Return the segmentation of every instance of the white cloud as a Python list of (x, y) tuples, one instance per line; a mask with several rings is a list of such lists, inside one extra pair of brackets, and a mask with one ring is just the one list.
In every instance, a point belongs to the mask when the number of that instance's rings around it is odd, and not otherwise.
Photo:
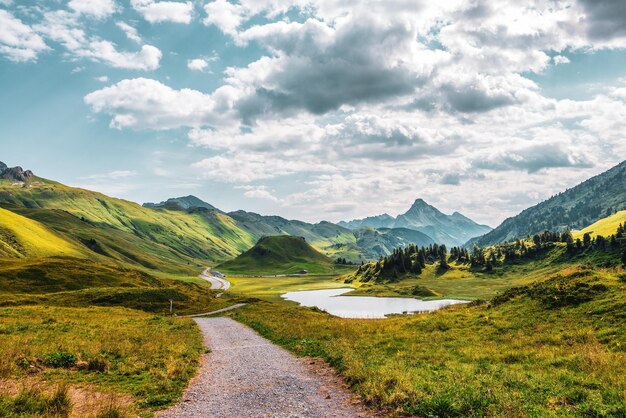
[(80, 179), (99, 180), (117, 180), (125, 178), (137, 176), (138, 175), (137, 171), (133, 170), (116, 170), (105, 173), (95, 174), (83, 177)]
[(68, 7), (76, 13), (99, 19), (102, 19), (108, 17), (116, 12), (116, 5), (114, 0), (69, 0)]
[(136, 43), (141, 43), (141, 38), (138, 33), (137, 29), (131, 26), (124, 22), (116, 22), (116, 26), (122, 30), (128, 39)]
[(171, 22), (188, 24), (192, 21), (193, 7), (193, 3), (190, 1), (185, 2), (171, 1), (137, 0), (131, 0), (132, 7), (136, 10), (150, 23)]
[(209, 67), (209, 62), (205, 59), (199, 58), (195, 58), (197, 59), (192, 59), (187, 61), (187, 67), (191, 70), (195, 71), (199, 71), (201, 72), (207, 70)]
[(566, 64), (570, 63), (570, 59), (565, 56), (559, 55), (555, 56), (552, 59), (555, 65)]
[(91, 36), (86, 33), (81, 22), (75, 14), (61, 10), (45, 12), (43, 21), (35, 26), (36, 30), (46, 37), (64, 46), (72, 56), (79, 58), (85, 58), (104, 63), (113, 67), (135, 70), (151, 71), (159, 67), (162, 54), (159, 49), (151, 45), (143, 45), (137, 52), (119, 51), (114, 43), (95, 36)]
[(7, 11), (0, 9), (0, 53), (12, 61), (19, 62), (36, 61), (38, 54), (49, 49), (44, 40), (31, 27), (27, 25)]
[(100, 76), (95, 78), (97, 82), (98, 81), (104, 83), (108, 82), (109, 80), (108, 76)]
[(232, 3), (227, 0), (218, 0), (208, 3), (203, 7), (207, 15), (203, 21), (204, 25), (215, 25), (223, 32), (230, 35), (234, 35), (236, 34), (241, 23), (248, 17), (249, 13), (245, 7)]
[(211, 114), (215, 109), (215, 103), (211, 96), (189, 89), (175, 90), (157, 81), (144, 78), (136, 78), (137, 79), (124, 80), (112, 86), (88, 94), (84, 100), (96, 112), (102, 112), (112, 115), (111, 126), (117, 128), (130, 128), (141, 129), (149, 127), (153, 129), (168, 129), (183, 126), (199, 126), (209, 124), (215, 117)]
[(243, 188), (246, 190), (243, 195), (248, 198), (257, 199), (268, 200), (278, 204), (282, 200), (273, 195), (272, 191), (268, 187), (264, 185), (259, 186), (251, 186), (235, 187), (238, 188)]
[(123, 52), (117, 51), (116, 46), (112, 42), (99, 40), (91, 42), (86, 49), (77, 51), (78, 56), (86, 57), (103, 62), (113, 67), (126, 69), (150, 71), (158, 68), (162, 54), (158, 48), (150, 45), (143, 45), (140, 51), (136, 52)]

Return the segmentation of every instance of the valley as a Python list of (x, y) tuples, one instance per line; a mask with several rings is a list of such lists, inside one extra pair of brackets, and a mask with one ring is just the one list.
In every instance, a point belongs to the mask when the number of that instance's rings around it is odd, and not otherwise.
[[(56, 401), (62, 416), (132, 416), (152, 416), (167, 408), (176, 411), (194, 372), (210, 383), (215, 370), (201, 362), (212, 357), (196, 323), (188, 315), (212, 317), (198, 319), (208, 341), (216, 342), (229, 327), (250, 327), (266, 340), (289, 351), (277, 355), (321, 359), (340, 375), (361, 409), (372, 416), (618, 416), (626, 411), (626, 335), (623, 331), (626, 287), (626, 216), (617, 203), (600, 219), (564, 207), (575, 229), (550, 220), (522, 230), (507, 230), (506, 238), (480, 247), (463, 245), (493, 239), (495, 233), (541, 209), (545, 202), (492, 230), (459, 214), (445, 215), (418, 198), (408, 212), (397, 217), (383, 216), (336, 224), (321, 222), (315, 224), (241, 211), (227, 213), (195, 197), (174, 198), (158, 204), (141, 205), (51, 181), (15, 167), (0, 182), (0, 413), (10, 417), (45, 415)], [(207, 393), (193, 405), (203, 405), (213, 394)], [(623, 164), (606, 173), (612, 180)], [(80, 397), (83, 392), (95, 394), (89, 402)], [(27, 380), (34, 389), (18, 386)]]

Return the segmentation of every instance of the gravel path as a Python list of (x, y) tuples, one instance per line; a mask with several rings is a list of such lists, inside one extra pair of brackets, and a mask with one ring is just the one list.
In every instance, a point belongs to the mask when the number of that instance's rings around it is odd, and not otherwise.
[(249, 328), (229, 318), (195, 318), (203, 333), (206, 347), (212, 351), (204, 357), (198, 376), (192, 381), (181, 402), (172, 408), (159, 414), (161, 418), (178, 417), (182, 418), (201, 417), (237, 418), (244, 417), (371, 417), (347, 390), (339, 378), (322, 367), (312, 365), (320, 362), (310, 359), (300, 359), (265, 339)]
[(231, 306), (217, 310), (209, 312), (195, 314), (187, 315), (182, 315), (178, 317), (185, 318), (190, 318), (206, 316), (212, 315), (225, 312), (232, 310), (237, 309), (246, 305), (245, 303), (238, 303)]

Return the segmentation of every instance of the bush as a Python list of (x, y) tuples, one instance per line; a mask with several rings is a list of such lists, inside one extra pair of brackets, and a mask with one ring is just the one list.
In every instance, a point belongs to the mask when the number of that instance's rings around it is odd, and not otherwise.
[(55, 352), (45, 355), (43, 359), (45, 364), (50, 367), (59, 368), (68, 368), (74, 366), (76, 362), (77, 358), (74, 354), (60, 350), (55, 351)]
[(87, 369), (91, 371), (106, 372), (109, 368), (109, 364), (104, 358), (100, 357), (89, 359)]

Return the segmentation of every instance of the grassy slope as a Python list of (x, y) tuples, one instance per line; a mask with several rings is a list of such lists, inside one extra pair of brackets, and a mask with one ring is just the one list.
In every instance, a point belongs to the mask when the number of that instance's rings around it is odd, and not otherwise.
[(623, 210), (600, 220), (590, 225), (579, 231), (573, 231), (572, 234), (574, 239), (579, 238), (581, 239), (585, 233), (589, 233), (593, 237), (601, 235), (606, 237), (615, 234), (617, 229), (620, 224), (626, 224), (626, 210)]
[[(234, 256), (252, 244), (252, 237), (246, 232), (238, 228), (232, 219), (223, 214), (201, 213), (191, 214), (187, 212), (145, 208), (132, 202), (111, 198), (99, 193), (70, 187), (43, 179), (37, 179), (25, 187), (14, 185), (10, 182), (0, 180), (0, 206), (28, 217), (32, 217), (53, 228), (62, 230), (67, 233), (75, 233), (77, 238), (88, 239), (89, 234), (97, 234), (113, 246), (103, 253), (115, 252), (114, 258), (152, 268), (152, 256), (161, 268), (168, 264), (185, 264), (200, 260), (216, 261)], [(142, 251), (134, 251), (141, 246)], [(136, 256), (140, 261), (133, 260)]]
[(501, 303), (476, 306), (458, 306), (429, 314), (391, 318), (384, 320), (347, 320), (306, 309), (265, 302), (253, 304), (231, 315), (278, 343), (301, 355), (323, 357), (339, 368), (353, 386), (365, 399), (395, 415), (443, 416), (623, 416), (626, 412), (626, 333), (625, 274), (607, 270), (580, 271), (576, 268), (565, 268), (559, 272), (554, 271), (543, 278), (545, 282), (511, 292)]
[(157, 278), (139, 270), (119, 268), (84, 259), (64, 258), (52, 258), (7, 260), (0, 260), (0, 306), (35, 305), (71, 306), (78, 307), (101, 306), (123, 306), (151, 312), (165, 313), (169, 311), (169, 299), (173, 300), (174, 312), (181, 314), (204, 312), (223, 307), (228, 303), (226, 300), (216, 299), (207, 282), (194, 283)]
[(259, 275), (296, 273), (304, 269), (313, 274), (330, 274), (334, 272), (334, 264), (330, 259), (313, 248), (303, 238), (283, 235), (262, 238), (254, 247), (235, 258), (218, 266), (218, 270), (233, 274), (252, 274)]
[[(144, 415), (172, 402), (180, 396), (187, 382), (195, 372), (200, 355), (203, 351), (202, 340), (193, 321), (186, 319), (163, 318), (135, 310), (120, 308), (102, 308), (78, 309), (74, 308), (33, 306), (33, 307), (0, 308), (0, 375), (4, 382), (14, 383), (18, 388), (40, 384), (45, 387), (53, 382), (66, 382), (75, 388), (83, 387), (87, 393), (87, 399), (78, 399), (74, 408), (87, 407), (79, 416), (94, 416), (105, 409), (110, 399), (122, 399), (130, 396), (130, 405), (125, 405), (119, 400), (119, 410), (130, 413), (126, 416)], [(108, 370), (79, 370), (75, 367), (55, 368), (46, 363), (45, 359), (52, 354), (60, 351), (75, 356), (77, 360), (87, 362), (98, 362)], [(0, 390), (0, 416), (42, 416), (27, 410), (27, 404), (32, 401), (33, 396), (28, 394), (22, 402), (13, 401), (6, 391)], [(88, 402), (96, 396), (97, 392), (112, 393), (93, 405)], [(21, 414), (17, 405), (27, 411)]]
[(84, 249), (58, 235), (45, 226), (38, 222), (19, 215), (7, 210), (0, 208), (0, 256), (9, 257), (36, 257), (62, 255), (68, 256), (81, 257)]

